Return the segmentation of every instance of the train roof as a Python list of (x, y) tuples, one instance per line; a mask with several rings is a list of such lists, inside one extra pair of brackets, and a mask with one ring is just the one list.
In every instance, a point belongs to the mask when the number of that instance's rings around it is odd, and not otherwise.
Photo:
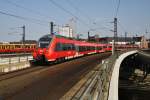
[[(77, 39), (69, 37), (61, 36), (62, 35), (51, 34), (47, 34), (41, 37), (42, 38), (47, 38), (45, 37), (49, 38), (55, 36), (58, 38), (63, 38), (73, 40), (85, 42), (87, 42), (87, 40), (81, 39)], [(88, 42), (89, 42), (89, 41), (88, 40)]]
[[(73, 38), (63, 36), (54, 34), (47, 34), (43, 36), (38, 40), (43, 39), (44, 40), (52, 38), (54, 36), (56, 36), (58, 38), (63, 38), (71, 40), (75, 40), (77, 44), (80, 44), (81, 42), (84, 43), (88, 43), (86, 42), (94, 44), (97, 42), (83, 40), (80, 40)], [(102, 45), (106, 45), (108, 44), (104, 44), (98, 43), (97, 44)], [(110, 45), (111, 45), (111, 44), (110, 43)]]
[[(44, 39), (48, 39), (53, 37), (54, 36), (58, 38), (63, 38), (72, 40), (76, 40), (78, 39), (68, 37), (63, 36), (59, 35), (54, 34), (56, 35), (51, 34), (47, 34), (43, 36), (38, 40)], [(80, 40), (78, 40), (78, 41), (79, 41)]]

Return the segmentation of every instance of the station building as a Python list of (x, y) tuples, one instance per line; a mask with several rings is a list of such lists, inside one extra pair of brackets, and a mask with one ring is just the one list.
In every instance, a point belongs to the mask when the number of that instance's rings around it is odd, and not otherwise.
[[(147, 39), (143, 36), (139, 36), (141, 37), (118, 37), (116, 43), (117, 44), (128, 44), (126, 45), (130, 44), (131, 45), (132, 44), (137, 45), (141, 48), (146, 49), (146, 48), (150, 48), (150, 39)], [(94, 36), (90, 36), (88, 40), (91, 41), (102, 43), (110, 43), (111, 45), (112, 41), (113, 40), (115, 39), (112, 37), (103, 37), (99, 38), (98, 36), (98, 38)]]

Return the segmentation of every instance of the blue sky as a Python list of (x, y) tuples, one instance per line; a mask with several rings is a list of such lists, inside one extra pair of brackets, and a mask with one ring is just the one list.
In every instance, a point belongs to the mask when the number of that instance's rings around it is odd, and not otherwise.
[[(78, 19), (74, 25), (74, 26), (76, 30), (76, 34), (82, 34), (82, 37), (85, 38), (87, 37), (87, 33), (90, 29), (90, 35), (96, 35), (97, 33), (100, 37), (107, 36), (113, 36), (113, 32), (109, 31), (113, 29), (113, 24), (110, 22), (113, 22), (113, 18), (114, 18), (117, 6), (117, 4), (119, 0), (53, 0), (55, 2), (65, 9), (68, 13), (59, 8), (51, 2), (51, 0), (0, 0), (0, 11), (3, 12), (20, 16), (27, 18), (31, 18), (35, 20), (24, 20), (5, 15), (1, 14), (0, 15), (0, 41), (17, 41), (21, 40), (22, 36), (21, 38), (22, 29), (16, 27), (20, 27), (24, 25), (26, 26), (26, 39), (34, 39), (36, 40), (43, 35), (48, 34), (50, 29), (49, 26), (49, 22), (52, 21), (57, 25), (61, 26), (66, 24), (69, 23), (69, 20), (75, 17), (79, 18)], [(118, 32), (119, 36), (123, 36), (125, 31), (129, 32), (128, 33), (128, 36), (134, 36), (136, 35), (140, 36), (144, 34), (148, 37), (150, 37), (150, 34), (145, 34), (146, 27), (149, 32), (150, 32), (150, 4), (150, 0), (120, 0), (120, 5), (119, 9), (118, 16), (117, 15), (119, 21), (118, 26)], [(91, 31), (92, 29), (96, 29), (93, 31)]]

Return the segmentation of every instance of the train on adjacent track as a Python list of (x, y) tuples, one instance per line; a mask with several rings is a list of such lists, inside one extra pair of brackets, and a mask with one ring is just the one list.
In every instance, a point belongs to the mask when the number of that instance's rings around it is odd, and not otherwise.
[(0, 54), (5, 54), (18, 53), (32, 53), (36, 47), (36, 44), (34, 43), (24, 43), (26, 44), (18, 43), (1, 43), (0, 46)]
[(85, 41), (81, 41), (64, 37), (57, 35), (53, 35), (47, 34), (49, 35), (45, 35), (39, 39), (38, 44), (38, 48), (33, 52), (33, 56), (34, 62), (56, 62), (54, 61), (59, 62), (64, 61), (64, 60), (81, 56), (90, 54), (99, 53), (110, 51), (112, 50), (112, 45), (110, 44), (106, 44), (94, 43)]

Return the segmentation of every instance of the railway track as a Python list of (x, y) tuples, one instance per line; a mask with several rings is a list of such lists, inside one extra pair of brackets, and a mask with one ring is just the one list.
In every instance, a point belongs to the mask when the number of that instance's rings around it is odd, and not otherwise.
[(93, 70), (86, 75), (85, 76), (83, 79), (78, 82), (75, 86), (70, 89), (71, 90), (67, 92), (60, 100), (67, 100), (65, 99), (70, 100), (75, 100), (73, 99), (83, 100), (86, 98), (83, 97), (87, 97), (86, 99), (90, 98), (91, 97), (85, 96), (89, 93), (90, 94), (94, 94), (95, 90), (96, 90), (98, 85), (99, 85), (98, 75), (99, 71), (99, 67), (101, 66), (96, 66)]
[(45, 66), (39, 65), (41, 66), (37, 65), (29, 65), (31, 66), (23, 69), (7, 72), (6, 73), (4, 72), (5, 73), (0, 73), (0, 82), (6, 80), (17, 77), (19, 76), (19, 77), (23, 75), (27, 75), (26, 74), (34, 72), (39, 71), (43, 69), (44, 69), (44, 70), (48, 68), (47, 66), (51, 66), (57, 64), (55, 63), (52, 63), (48, 64), (43, 65)]
[[(107, 54), (100, 54), (83, 57), (80, 57), (82, 58), (72, 60), (59, 64), (50, 65), (50, 67), (48, 67), (36, 66), (40, 68), (38, 68), (28, 69), (27, 71), (23, 72), (17, 72), (17, 74), (10, 77), (8, 76), (4, 78), (0, 78), (0, 96), (6, 99), (7, 100), (33, 100), (36, 98), (40, 100), (57, 100), (61, 97), (72, 87), (82, 78), (88, 73), (90, 69), (92, 69), (95, 65), (99, 64), (101, 59), (105, 58), (111, 54), (105, 53)], [(24, 97), (26, 98), (21, 98)]]
[(22, 75), (26, 75), (24, 74), (31, 73), (42, 69), (45, 67), (39, 66), (35, 67), (31, 67), (20, 70), (15, 71), (1, 74), (0, 77), (0, 82), (6, 80), (19, 76), (20, 77)]
[(2, 58), (8, 57), (12, 57), (21, 56), (19, 57), (24, 56), (28, 56), (33, 54), (31, 53), (15, 53), (17, 54), (13, 53), (11, 54), (0, 54), (1, 59)]
[[(61, 63), (72, 60), (74, 59), (68, 59), (68, 60), (61, 62), (54, 63), (48, 64), (44, 66), (40, 66), (34, 65), (30, 67), (18, 70), (9, 72), (4, 73), (6, 72), (2, 73), (0, 73), (0, 82), (6, 80), (20, 76), (19, 77), (22, 75), (26, 75), (25, 74), (34, 72), (38, 71), (42, 69), (46, 69), (47, 67), (45, 66), (50, 66)], [(73, 58), (76, 59), (78, 58)]]

